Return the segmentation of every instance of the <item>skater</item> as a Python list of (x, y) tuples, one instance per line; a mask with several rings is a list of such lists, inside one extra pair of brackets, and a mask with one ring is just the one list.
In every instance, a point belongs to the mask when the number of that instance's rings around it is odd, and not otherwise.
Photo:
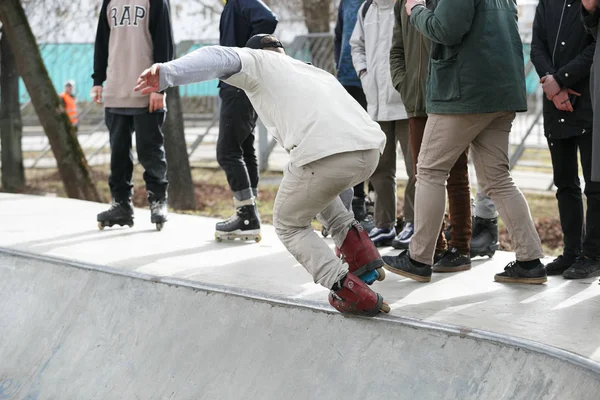
[[(332, 75), (322, 70), (287, 56), (280, 42), (271, 35), (256, 35), (249, 40), (246, 48), (207, 46), (169, 63), (157, 64), (142, 73), (135, 90), (146, 94), (171, 87), (218, 78), (245, 91), (260, 117), (280, 144), (287, 150), (290, 156), (274, 205), (274, 224), (279, 238), (292, 255), (311, 273), (315, 282), (331, 290), (329, 303), (342, 313), (370, 316), (389, 311), (381, 296), (370, 289), (368, 284), (384, 279), (383, 262), (378, 251), (360, 224), (343, 204), (340, 194), (349, 193), (356, 184), (367, 179), (374, 171), (385, 145), (385, 136), (378, 126)], [(330, 232), (344, 259), (336, 257), (328, 246), (310, 226), (315, 215)]]
[[(336, 64), (337, 77), (339, 81), (349, 94), (366, 110), (367, 108), (367, 100), (360, 81), (354, 68), (352, 60), (350, 40), (356, 24), (359, 10), (364, 0), (341, 0), (338, 9), (338, 15), (334, 33), (334, 60)], [(375, 226), (373, 218), (367, 209), (368, 204), (367, 195), (365, 191), (365, 182), (361, 182), (354, 187), (353, 197), (351, 201), (351, 207), (356, 219), (360, 222), (367, 232), (370, 232)]]
[(471, 146), (479, 182), (498, 206), (498, 211), (510, 234), (515, 248), (517, 260), (508, 264), (504, 272), (494, 275), (497, 282), (539, 284), (547, 281), (546, 271), (540, 260), (543, 256), (541, 242), (531, 217), (527, 202), (521, 191), (515, 185), (509, 171), (509, 136), (516, 113), (527, 109), (522, 47), (517, 21), (518, 7), (513, 1), (491, 2), (475, 2), (468, 0), (440, 0), (434, 12), (426, 8), (424, 0), (407, 0), (406, 9), (411, 25), (432, 40), (426, 98), (428, 118), (418, 159), (415, 233), (408, 251), (396, 257), (384, 257), (392, 271), (421, 282), (428, 282), (431, 278), (436, 239), (440, 232), (445, 208), (445, 184), (449, 171), (467, 147)]
[[(590, 73), (596, 44), (593, 37), (581, 22), (580, 10), (576, 7), (567, 7), (561, 2), (539, 0), (533, 25), (531, 60), (541, 80), (545, 94), (544, 106), (544, 130), (551, 156), (561, 225), (564, 236), (564, 253), (546, 266), (547, 275), (561, 275), (568, 279), (588, 278), (600, 274), (600, 182), (591, 181), (592, 137), (593, 115), (590, 88)], [(585, 193), (587, 201), (587, 212), (585, 217), (579, 174), (578, 152), (585, 181)], [(561, 51), (553, 51), (559, 45)]]
[[(405, 168), (408, 178), (404, 192), (404, 205), (403, 210), (404, 230), (411, 232), (414, 221), (414, 211), (415, 177), (413, 172), (412, 155), (410, 150), (407, 114), (400, 95), (394, 88), (391, 81), (389, 60), (394, 20), (393, 11), (394, 0), (370, 0), (363, 3), (358, 14), (358, 19), (350, 41), (354, 66), (361, 80), (366, 94), (369, 114), (380, 126), (386, 136), (386, 147), (376, 170), (369, 180), (376, 192), (375, 211), (375, 226), (369, 233), (371, 240), (378, 246), (390, 246), (396, 235), (397, 189), (396, 172), (397, 144), (399, 143), (403, 155)], [(409, 243), (411, 234), (404, 239)]]
[[(96, 103), (104, 102), (106, 124), (109, 130), (111, 154), (111, 169), (109, 180), (112, 202), (110, 209), (97, 215), (99, 229), (116, 224), (133, 226), (134, 213), (131, 198), (133, 192), (132, 175), (133, 171), (132, 132), (136, 132), (136, 146), (139, 160), (145, 170), (144, 175), (151, 213), (151, 222), (160, 231), (167, 220), (167, 166), (164, 148), (164, 138), (161, 128), (165, 119), (166, 101), (164, 92), (142, 95), (129, 90), (134, 86), (140, 70), (149, 67), (154, 63), (172, 61), (174, 51), (168, 0), (104, 0), (99, 17), (95, 45), (92, 97)], [(106, 80), (106, 87), (101, 86)]]
[[(260, 221), (256, 204), (258, 193), (259, 169), (254, 144), (255, 137), (253, 132), (257, 121), (257, 115), (243, 90), (220, 81), (219, 86), (219, 96), (221, 100), (219, 130), (216, 148), (216, 159), (226, 175), (229, 186), (233, 193), (233, 200), (236, 211), (231, 217), (216, 224), (215, 235), (218, 239), (230, 239), (239, 238), (243, 240), (253, 239), (260, 241)], [(255, 34), (270, 34), (274, 32), (278, 22), (274, 13), (260, 0), (226, 0), (220, 19), (220, 46), (241, 47)]]

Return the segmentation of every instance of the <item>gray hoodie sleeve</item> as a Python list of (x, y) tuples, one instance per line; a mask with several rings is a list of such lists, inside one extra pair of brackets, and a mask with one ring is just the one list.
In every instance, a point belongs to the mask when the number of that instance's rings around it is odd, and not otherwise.
[(236, 51), (229, 47), (215, 46), (207, 46), (194, 51), (180, 58), (170, 62), (160, 64), (159, 73), (159, 90), (161, 91), (173, 86), (178, 86), (183, 85), (216, 79), (225, 79), (241, 71), (242, 67), (242, 63), (240, 58)]

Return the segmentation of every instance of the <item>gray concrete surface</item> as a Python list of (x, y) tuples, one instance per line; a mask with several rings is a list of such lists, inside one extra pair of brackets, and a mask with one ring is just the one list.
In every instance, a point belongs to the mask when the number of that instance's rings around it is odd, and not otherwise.
[(596, 399), (600, 386), (600, 369), (598, 365), (576, 356), (525, 341), (517, 341), (467, 329), (388, 317), (374, 320), (345, 318), (311, 302), (269, 297), (264, 294), (166, 279), (158, 282), (151, 276), (116, 270), (103, 272), (85, 265), (76, 265), (2, 253), (0, 257), (0, 318), (3, 344), (0, 348), (0, 399), (51, 399), (382, 399)]
[(568, 281), (553, 276), (545, 286), (494, 284), (493, 277), (514, 255), (498, 252), (495, 258), (475, 261), (473, 270), (457, 274), (435, 274), (430, 284), (422, 284), (390, 274), (386, 280), (373, 286), (392, 305), (392, 314), (373, 320), (341, 317), (326, 303), (327, 290), (312, 283), (311, 278), (284, 249), (271, 226), (264, 226), (261, 244), (213, 241), (214, 219), (174, 214), (161, 233), (150, 224), (148, 210), (136, 210), (136, 226), (97, 231), (94, 217), (106, 205), (58, 198), (0, 194), (0, 324), (0, 399), (28, 399), (310, 399), (364, 398), (371, 399), (596, 399), (600, 383), (600, 338), (596, 333), (599, 326), (600, 289), (596, 279)]

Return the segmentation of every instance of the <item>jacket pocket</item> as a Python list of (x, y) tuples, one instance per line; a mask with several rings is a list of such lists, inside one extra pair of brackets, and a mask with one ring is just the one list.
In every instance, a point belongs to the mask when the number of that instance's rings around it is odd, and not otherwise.
[(431, 74), (428, 83), (428, 90), (431, 100), (436, 101), (450, 101), (459, 99), (461, 94), (460, 92), (459, 73), (456, 58), (452, 59), (446, 60), (430, 60), (430, 70)]

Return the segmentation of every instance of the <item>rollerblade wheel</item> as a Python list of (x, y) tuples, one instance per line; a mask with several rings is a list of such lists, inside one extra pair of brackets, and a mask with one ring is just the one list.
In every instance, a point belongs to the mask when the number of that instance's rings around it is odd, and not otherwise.
[(259, 243), (261, 241), (262, 237), (260, 234), (256, 236), (255, 241), (257, 243)]
[(132, 221), (127, 224), (131, 229), (134, 225), (134, 222)]
[(383, 268), (379, 268), (376, 270), (378, 274), (379, 275), (377, 279), (378, 281), (382, 281), (386, 278), (386, 274), (384, 269)]
[(105, 227), (103, 223), (99, 221), (98, 221), (97, 225), (99, 229), (100, 230), (104, 230)]
[(387, 303), (383, 302), (380, 308), (380, 312), (387, 313), (389, 313), (391, 310), (390, 306)]
[(163, 229), (164, 225), (164, 223), (160, 222), (158, 223), (156, 223), (156, 229), (157, 231), (161, 231)]
[(329, 234), (328, 230), (327, 229), (323, 227), (321, 231), (323, 237), (326, 238)]
[(220, 243), (221, 241), (222, 243), (222, 238), (217, 234), (219, 233), (215, 233), (215, 235), (214, 236), (216, 241)]

